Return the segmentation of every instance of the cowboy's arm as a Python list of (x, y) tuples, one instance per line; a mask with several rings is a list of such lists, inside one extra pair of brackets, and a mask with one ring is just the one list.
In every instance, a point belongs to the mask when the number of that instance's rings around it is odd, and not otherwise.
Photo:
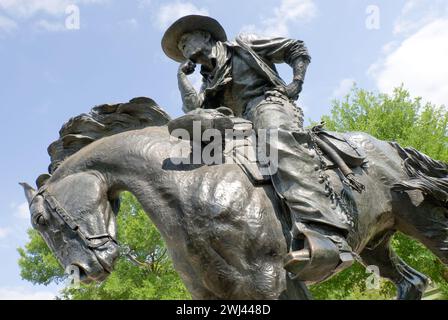
[(195, 89), (190, 82), (185, 71), (185, 68), (181, 65), (178, 71), (178, 85), (183, 103), (182, 110), (186, 113), (198, 108), (201, 108), (204, 99), (202, 91), (198, 94)]
[(293, 93), (294, 96), (299, 94), (301, 90), (301, 87), (304, 81), (307, 68), (311, 61), (311, 57), (303, 41), (278, 37), (280, 38), (257, 39), (250, 41), (250, 45), (253, 50), (262, 57), (273, 63), (286, 63), (292, 67), (293, 71), (293, 82), (287, 87), (294, 89), (298, 92)]

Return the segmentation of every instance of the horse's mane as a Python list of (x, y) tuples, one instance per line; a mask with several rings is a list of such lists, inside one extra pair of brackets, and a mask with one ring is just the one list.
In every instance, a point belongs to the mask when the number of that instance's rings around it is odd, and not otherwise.
[(104, 104), (93, 107), (89, 113), (83, 113), (68, 120), (62, 127), (59, 132), (59, 139), (50, 144), (48, 148), (48, 153), (50, 156), (51, 161), (48, 170), (51, 175), (65, 159), (89, 144), (104, 137), (114, 135), (122, 132), (144, 128), (150, 126), (159, 126), (166, 125), (170, 118), (168, 114), (161, 108), (152, 99), (144, 97), (131, 99), (128, 103), (110, 104)]
[(448, 164), (441, 161), (435, 160), (413, 148), (403, 148), (396, 143), (392, 142), (390, 144), (397, 150), (400, 157), (404, 160), (403, 167), (409, 178), (409, 180), (394, 184), (393, 189), (397, 191), (416, 190), (422, 191), (425, 195), (430, 197), (438, 202), (443, 206), (448, 208)]

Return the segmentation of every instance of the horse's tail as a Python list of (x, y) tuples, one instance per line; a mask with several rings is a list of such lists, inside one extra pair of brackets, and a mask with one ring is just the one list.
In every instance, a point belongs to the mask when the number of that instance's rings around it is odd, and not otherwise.
[(393, 186), (393, 190), (399, 191), (412, 190), (420, 190), (428, 197), (441, 203), (441, 206), (448, 207), (448, 164), (441, 161), (435, 160), (413, 148), (403, 148), (398, 144), (394, 142), (389, 143), (396, 149), (400, 157), (404, 160), (403, 167), (409, 179), (409, 180), (397, 183)]

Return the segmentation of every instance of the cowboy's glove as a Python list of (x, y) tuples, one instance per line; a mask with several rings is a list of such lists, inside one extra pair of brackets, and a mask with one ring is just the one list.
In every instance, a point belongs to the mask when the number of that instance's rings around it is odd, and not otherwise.
[(190, 74), (194, 73), (196, 66), (196, 64), (190, 60), (188, 60), (180, 64), (178, 72), (186, 75), (190, 75)]

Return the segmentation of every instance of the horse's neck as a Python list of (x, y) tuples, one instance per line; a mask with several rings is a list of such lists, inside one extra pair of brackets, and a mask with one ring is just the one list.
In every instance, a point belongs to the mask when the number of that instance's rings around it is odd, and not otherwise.
[(123, 191), (128, 191), (136, 197), (156, 225), (160, 220), (159, 216), (165, 214), (170, 207), (164, 204), (160, 198), (167, 195), (167, 190), (171, 190), (173, 180), (166, 171), (162, 170), (162, 165), (164, 158), (169, 157), (169, 135), (165, 127), (151, 127), (145, 129), (127, 132), (100, 140), (82, 150), (66, 164), (63, 164), (67, 172), (90, 170), (98, 172), (103, 178), (108, 194), (114, 196)]

